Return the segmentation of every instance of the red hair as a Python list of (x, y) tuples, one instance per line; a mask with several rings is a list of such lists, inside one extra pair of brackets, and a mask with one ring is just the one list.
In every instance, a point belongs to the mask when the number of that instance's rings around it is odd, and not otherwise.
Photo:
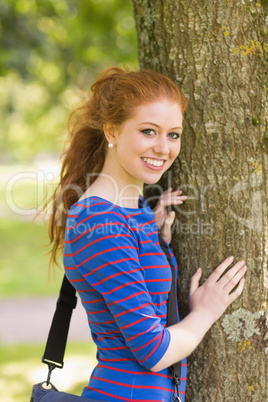
[(56, 263), (58, 251), (63, 249), (66, 220), (69, 208), (78, 200), (101, 171), (104, 163), (107, 150), (107, 142), (103, 130), (104, 123), (112, 123), (119, 126), (130, 117), (137, 106), (155, 101), (162, 98), (166, 98), (179, 104), (183, 115), (187, 106), (187, 101), (182, 92), (172, 80), (154, 71), (130, 71), (115, 67), (111, 67), (104, 70), (97, 78), (91, 87), (92, 95), (84, 104), (73, 111), (68, 120), (68, 128), (70, 135), (70, 145), (64, 154), (59, 183), (52, 197), (52, 212), (49, 225), (49, 235), (52, 246), (50, 263)]

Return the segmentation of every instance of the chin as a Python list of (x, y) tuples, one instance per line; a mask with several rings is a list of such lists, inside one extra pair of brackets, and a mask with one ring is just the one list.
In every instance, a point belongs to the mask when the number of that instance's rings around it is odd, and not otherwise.
[(161, 179), (162, 175), (158, 176), (160, 177), (154, 178), (146, 179), (144, 182), (144, 184), (148, 185), (152, 185), (158, 183), (159, 180)]
[(156, 174), (146, 175), (146, 177), (144, 177), (144, 183), (147, 184), (152, 185), (158, 183), (159, 181), (162, 177), (167, 171), (170, 167), (172, 165), (170, 165), (164, 169), (160, 172), (159, 172)]

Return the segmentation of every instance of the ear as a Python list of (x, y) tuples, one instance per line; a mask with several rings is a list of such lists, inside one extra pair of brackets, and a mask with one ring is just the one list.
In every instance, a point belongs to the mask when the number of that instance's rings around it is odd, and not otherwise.
[(117, 140), (118, 134), (118, 129), (116, 125), (112, 123), (105, 123), (103, 127), (103, 130), (106, 138), (109, 144), (110, 143), (111, 143), (115, 145)]

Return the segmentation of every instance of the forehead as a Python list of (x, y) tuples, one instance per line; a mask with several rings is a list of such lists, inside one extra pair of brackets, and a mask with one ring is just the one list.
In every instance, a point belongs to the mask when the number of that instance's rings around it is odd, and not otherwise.
[(146, 122), (153, 120), (161, 122), (165, 121), (167, 123), (169, 122), (173, 127), (181, 125), (183, 118), (181, 110), (179, 103), (168, 99), (157, 100), (152, 102), (148, 102), (138, 106), (134, 108), (130, 118), (132, 120), (143, 120)]

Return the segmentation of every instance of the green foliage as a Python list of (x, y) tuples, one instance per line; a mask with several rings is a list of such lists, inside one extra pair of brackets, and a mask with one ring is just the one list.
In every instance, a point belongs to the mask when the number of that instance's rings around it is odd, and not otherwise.
[(56, 154), (62, 149), (65, 136), (64, 128), (69, 109), (81, 100), (81, 91), (87, 91), (92, 81), (100, 70), (110, 65), (119, 65), (124, 63), (137, 67), (137, 49), (136, 36), (130, 1), (122, 0), (78, 0), (74, 2), (70, 0), (2, 0), (0, 7), (0, 103), (2, 158), (14, 160), (29, 160), (37, 153), (43, 151)]
[(260, 0), (260, 2), (263, 6), (264, 7), (268, 7), (268, 0)]
[(37, 223), (33, 224), (27, 221), (19, 221), (11, 219), (1, 219), (0, 224), (1, 228), (0, 233), (0, 248), (1, 256), (0, 279), (0, 298), (6, 297), (37, 296), (56, 294), (58, 293), (59, 288), (63, 274), (63, 270), (55, 269), (55, 276), (52, 271), (49, 276), (49, 256), (47, 255), (49, 248), (45, 247), (48, 243), (47, 229), (42, 225)]

